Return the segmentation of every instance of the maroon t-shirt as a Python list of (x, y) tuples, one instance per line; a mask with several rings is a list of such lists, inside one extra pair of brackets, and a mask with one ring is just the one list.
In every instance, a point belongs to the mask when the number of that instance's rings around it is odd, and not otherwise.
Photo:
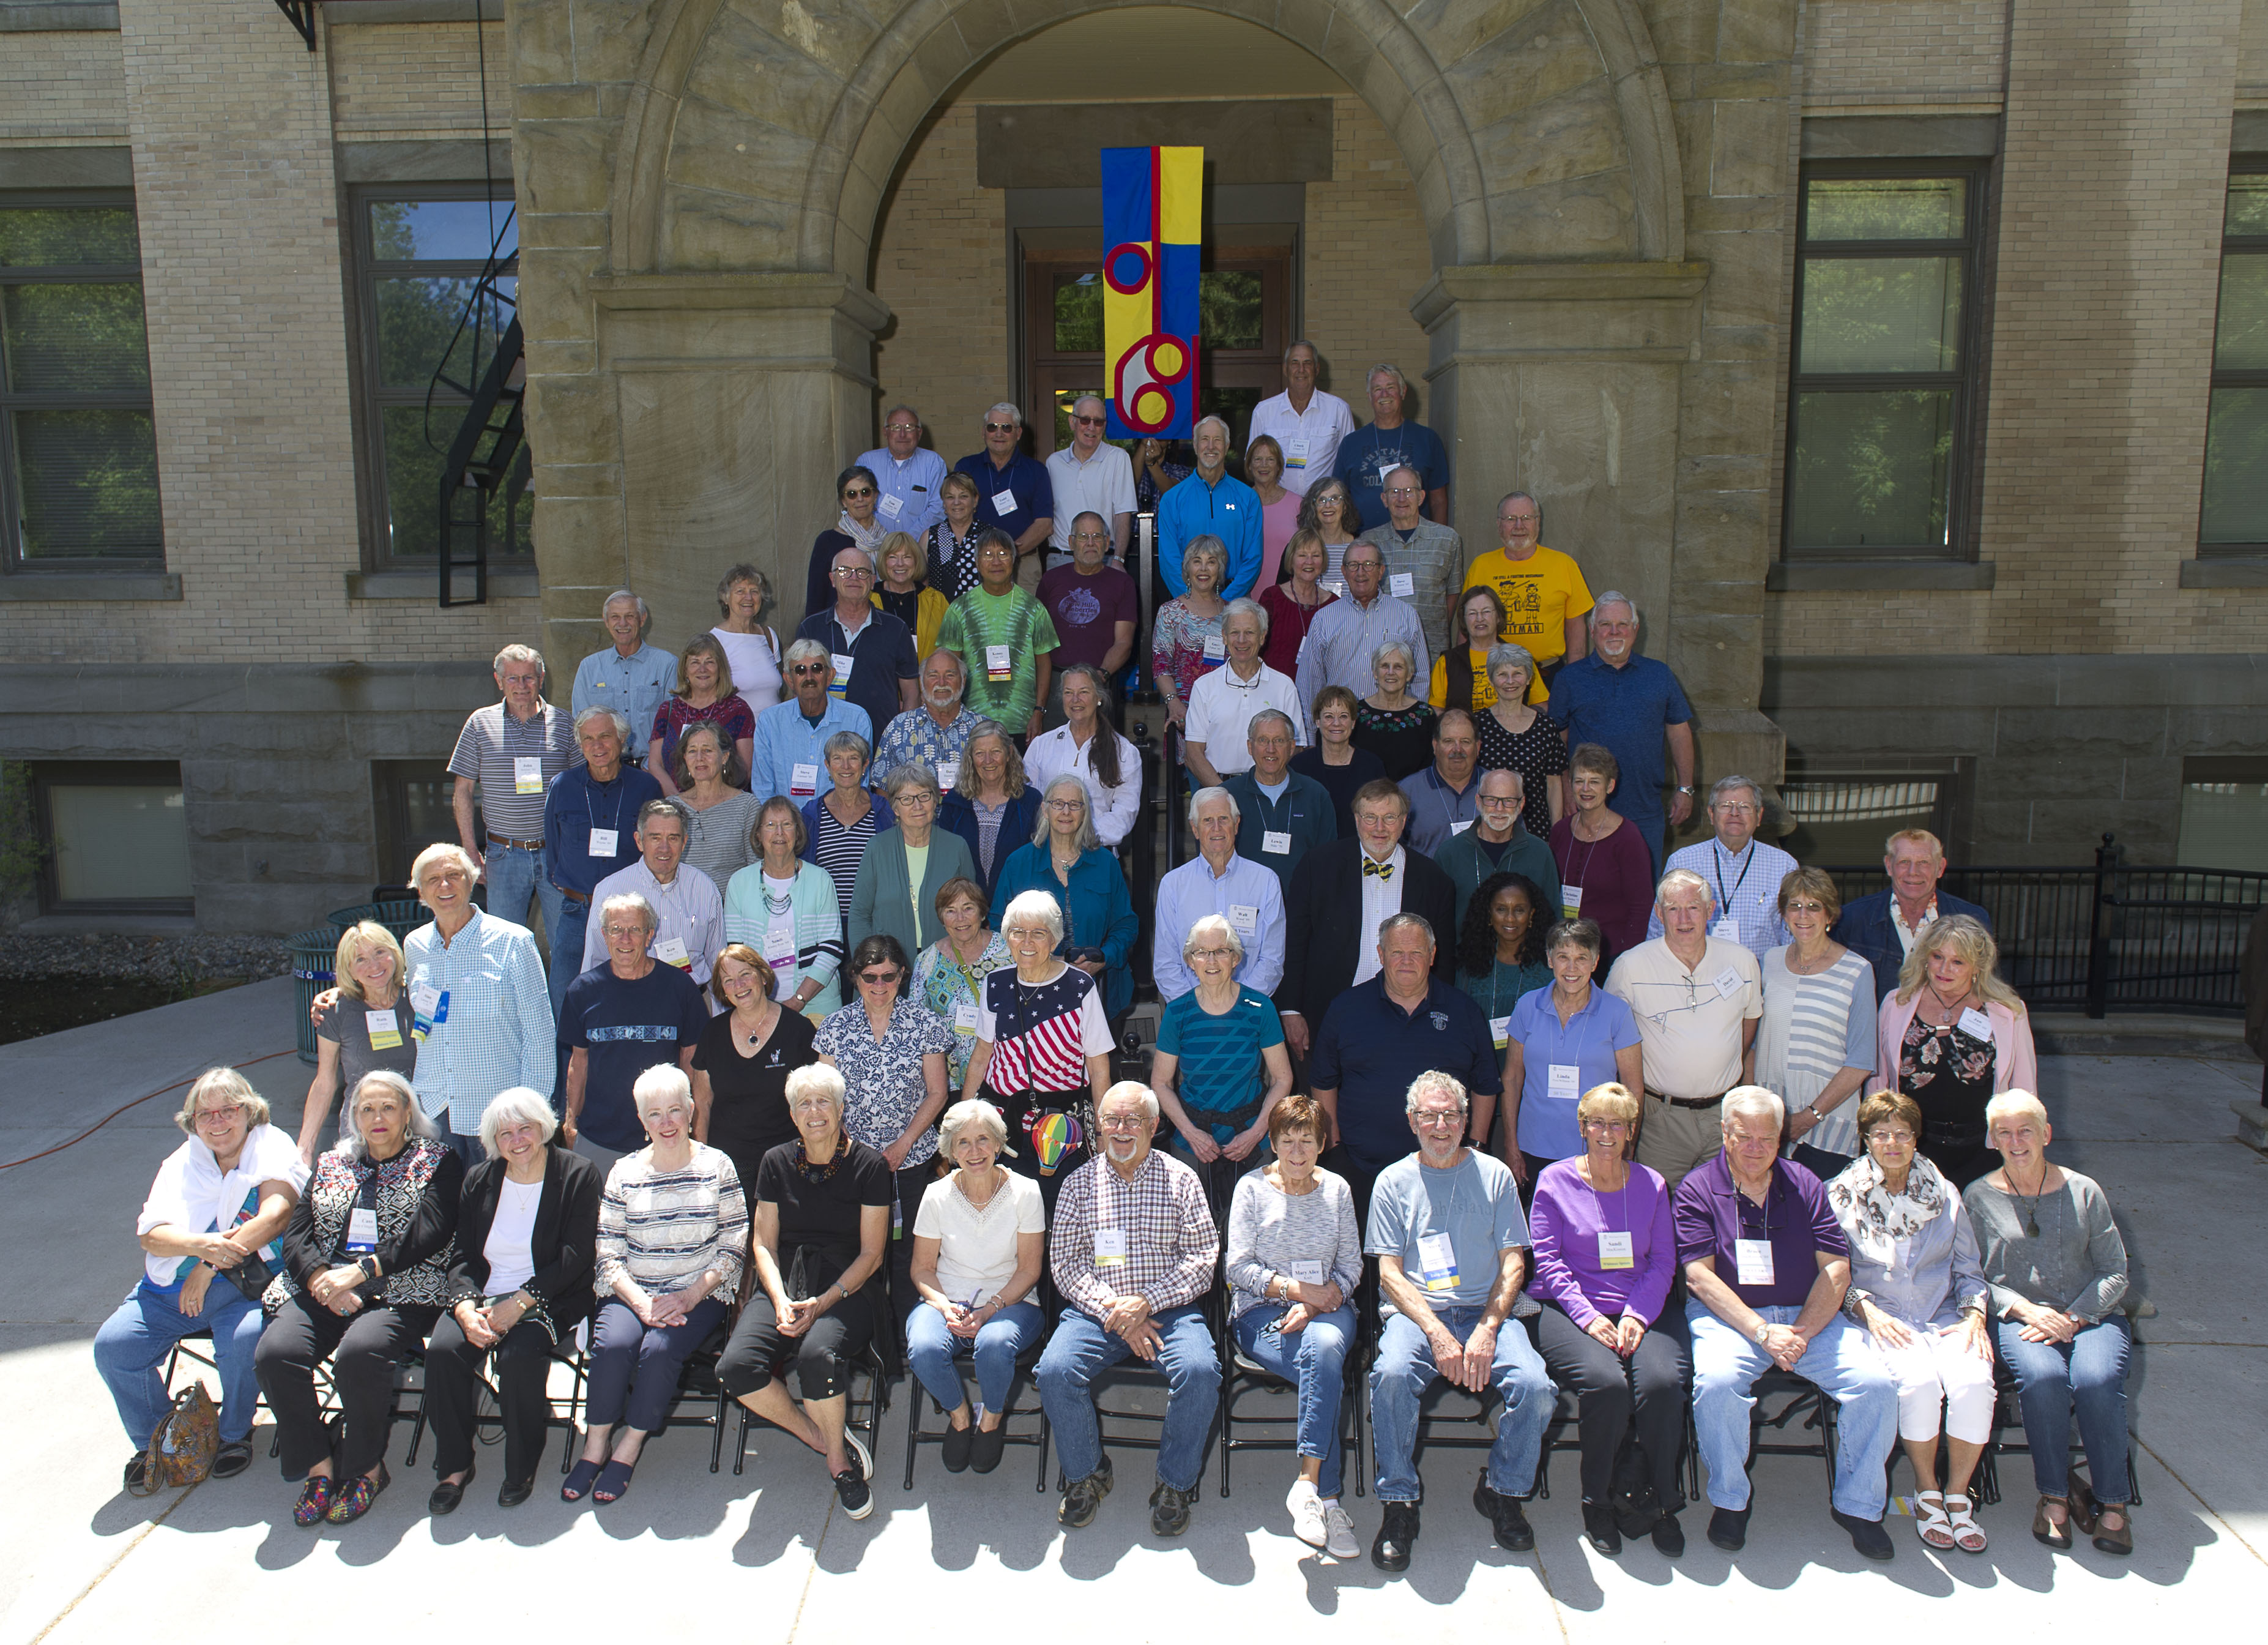
[(1091, 577), (1083, 576), (1072, 566), (1065, 564), (1045, 572), (1037, 587), (1036, 599), (1049, 616), (1060, 641), (1052, 660), (1056, 675), (1075, 663), (1101, 667), (1116, 640), (1116, 624), (1122, 621), (1139, 625), (1139, 599), (1134, 580), (1123, 571), (1106, 565)]

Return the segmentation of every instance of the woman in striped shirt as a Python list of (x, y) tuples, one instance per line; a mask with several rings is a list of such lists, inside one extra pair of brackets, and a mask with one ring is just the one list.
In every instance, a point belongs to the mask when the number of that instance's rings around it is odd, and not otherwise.
[(740, 1286), (748, 1237), (748, 1215), (739, 1177), (728, 1155), (693, 1140), (695, 1106), (688, 1077), (674, 1064), (647, 1069), (635, 1082), (632, 1095), (650, 1146), (617, 1161), (609, 1174), (600, 1212), (594, 1282), (601, 1301), (593, 1331), (589, 1368), (586, 1432), (583, 1453), (560, 1489), (563, 1501), (613, 1502), (627, 1491), (644, 1442), (666, 1422), (684, 1361), (723, 1321)]
[(962, 1088), (963, 1097), (982, 1097), (999, 1109), (1008, 1126), (1015, 1170), (1038, 1178), (1050, 1217), (1062, 1182), (1088, 1158), (1094, 1107), (1109, 1083), (1112, 1037), (1094, 977), (1055, 955), (1064, 931), (1062, 911), (1053, 896), (1035, 889), (1017, 896), (1004, 910), (1000, 930), (1016, 964), (986, 975), (979, 1000), (976, 1040)]
[(1876, 1019), (1872, 969), (1864, 959), (1826, 935), (1840, 911), (1840, 897), (1832, 877), (1820, 868), (1800, 868), (1785, 877), (1778, 895), (1778, 909), (1793, 941), (1766, 954), (1761, 964), (1765, 1005), (1756, 1043), (1756, 1081), (1782, 1097), (1788, 1115), (1791, 1157), (1826, 1181), (1834, 1178), (1859, 1154), (1861, 1144), (1853, 1121), (1859, 1096), (1873, 1076)]
[(803, 856), (826, 871), (836, 888), (840, 921), (846, 933), (858, 867), (878, 834), (895, 825), (890, 801), (864, 787), (872, 751), (865, 739), (855, 732), (843, 731), (832, 734), (824, 744), (823, 757), (833, 787), (803, 804), (807, 841)]

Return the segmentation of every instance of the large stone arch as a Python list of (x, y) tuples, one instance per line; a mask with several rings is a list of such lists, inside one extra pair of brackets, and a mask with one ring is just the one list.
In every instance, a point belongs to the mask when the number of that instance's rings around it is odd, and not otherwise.
[[(863, 285), (878, 212), (894, 168), (932, 107), (994, 50), (1081, 12), (1145, 0), (913, 0), (883, 21), (844, 0), (660, 0), (630, 94), (609, 199), (611, 267), (618, 274), (766, 269), (835, 275)], [(1386, 0), (1176, 0), (1259, 23), (1328, 63), (1361, 94), (1395, 136), (1414, 180), (1437, 266), (1609, 258), (1661, 262), (1683, 258), (1685, 235), (1676, 137), (1663, 77), (1638, 0), (1425, 0), (1403, 16)], [(1587, 128), (1590, 144), (1568, 140)]]

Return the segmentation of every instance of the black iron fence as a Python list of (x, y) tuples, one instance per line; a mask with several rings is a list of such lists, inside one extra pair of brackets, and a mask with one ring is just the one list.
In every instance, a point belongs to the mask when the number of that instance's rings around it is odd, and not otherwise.
[[(2096, 1019), (2113, 1010), (2151, 1010), (2220, 1014), (2242, 1014), (2239, 960), (2249, 925), (2268, 900), (2268, 873), (2192, 868), (2127, 867), (2114, 837), (2106, 832), (2094, 867), (1948, 867), (1941, 889), (1989, 911), (2001, 957), (2001, 973), (2034, 1009), (2079, 1010)], [(1887, 877), (1879, 867), (1830, 867), (1845, 902), (1886, 888)]]

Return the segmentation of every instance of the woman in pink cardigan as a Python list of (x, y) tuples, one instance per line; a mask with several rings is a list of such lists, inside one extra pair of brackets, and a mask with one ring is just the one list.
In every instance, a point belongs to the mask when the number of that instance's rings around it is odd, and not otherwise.
[(1984, 1108), (1992, 1095), (2009, 1089), (2036, 1090), (2038, 1066), (2023, 1001), (1996, 974), (1999, 950), (1991, 932), (1972, 917), (1954, 914), (1926, 925), (1905, 958), (1896, 991), (1881, 1001), (1878, 1019), (1877, 1088), (1903, 1091), (1919, 1105), (1925, 1124), (1920, 1150), (1958, 1190), (1996, 1168), (1999, 1158), (1988, 1146)]

